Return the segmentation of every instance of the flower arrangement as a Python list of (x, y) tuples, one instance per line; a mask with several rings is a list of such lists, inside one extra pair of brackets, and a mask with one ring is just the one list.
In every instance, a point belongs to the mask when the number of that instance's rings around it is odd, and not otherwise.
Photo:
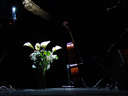
[(52, 60), (57, 60), (58, 58), (59, 57), (55, 54), (53, 53), (56, 51), (60, 49), (62, 49), (62, 47), (58, 46), (53, 47), (52, 50), (53, 51), (47, 51), (46, 49), (47, 45), (51, 42), (49, 41), (45, 41), (39, 44), (40, 43), (37, 43), (35, 45), (35, 49), (30, 42), (26, 42), (23, 46), (27, 46), (33, 49), (35, 51), (31, 53), (30, 56), (29, 56), (32, 61), (34, 61), (34, 65), (33, 63), (32, 68), (37, 68), (42, 70), (45, 75), (46, 70), (49, 70), (50, 68), (50, 64), (54, 61)]

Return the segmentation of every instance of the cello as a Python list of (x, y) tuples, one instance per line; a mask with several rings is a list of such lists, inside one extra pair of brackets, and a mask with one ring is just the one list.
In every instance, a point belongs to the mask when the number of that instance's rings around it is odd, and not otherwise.
[[(68, 22), (66, 21), (64, 21), (63, 24), (64, 27), (66, 28), (70, 35), (72, 42), (67, 43), (67, 50), (68, 54), (69, 64), (67, 64), (67, 69), (69, 69), (68, 72), (68, 86), (71, 87), (72, 87), (70, 83), (73, 83), (71, 84), (75, 85), (75, 83), (80, 81), (81, 79), (85, 87), (87, 87), (84, 82), (82, 77), (80, 76), (79, 67), (79, 63), (77, 63), (76, 53), (75, 49), (76, 47), (72, 33), (68, 25)], [(73, 80), (71, 82), (70, 78), (71, 79)], [(80, 57), (81, 61), (82, 61), (82, 60)], [(82, 62), (81, 64), (83, 64)], [(71, 73), (71, 77), (70, 76)]]

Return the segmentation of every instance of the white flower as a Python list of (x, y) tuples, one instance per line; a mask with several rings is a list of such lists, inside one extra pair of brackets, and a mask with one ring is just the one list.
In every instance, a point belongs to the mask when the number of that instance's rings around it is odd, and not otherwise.
[(51, 69), (50, 68), (50, 64), (47, 65), (47, 70)]
[(34, 51), (34, 48), (30, 42), (26, 42), (23, 46), (27, 46), (33, 49)]
[(30, 58), (31, 60), (36, 61), (37, 60), (36, 55), (36, 53), (32, 53), (31, 55), (30, 53)]
[(58, 46), (56, 46), (52, 48), (52, 52), (55, 52), (57, 50), (62, 49), (62, 47)]
[(35, 49), (39, 51), (40, 49), (40, 44), (38, 43), (35, 44)]
[(52, 55), (53, 60), (54, 59), (58, 59), (58, 56), (56, 55)]
[(45, 50), (46, 46), (51, 42), (49, 41), (45, 41), (40, 44), (42, 48), (44, 48)]
[(32, 68), (36, 68), (36, 66), (34, 65), (32, 65)]

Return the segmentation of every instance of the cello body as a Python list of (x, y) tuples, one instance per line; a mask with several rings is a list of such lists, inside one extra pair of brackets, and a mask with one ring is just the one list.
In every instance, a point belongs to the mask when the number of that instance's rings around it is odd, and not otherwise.
[(74, 45), (72, 42), (68, 42), (70, 43), (67, 43), (67, 47), (68, 55), (69, 63), (71, 74), (71, 78), (74, 83), (80, 80), (79, 71), (79, 70), (78, 66), (75, 52)]

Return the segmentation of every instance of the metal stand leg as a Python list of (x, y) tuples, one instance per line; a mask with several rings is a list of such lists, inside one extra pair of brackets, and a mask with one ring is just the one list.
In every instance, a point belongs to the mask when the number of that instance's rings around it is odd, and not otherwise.
[(110, 70), (111, 72), (112, 68), (108, 70), (101, 64), (98, 62), (97, 61), (98, 66), (99, 64), (100, 66), (106, 73), (93, 87), (95, 88), (108, 76), (106, 75), (110, 75), (109, 79), (110, 77), (112, 81), (113, 80), (114, 81), (113, 84), (115, 87), (116, 90), (117, 88), (116, 89), (117, 82), (118, 81), (114, 80), (114, 78), (111, 73)]
[(71, 65), (67, 64), (67, 73), (68, 85), (66, 86), (61, 86), (64, 88), (74, 88), (74, 86), (72, 85), (74, 85), (73, 81), (70, 80), (71, 76), (70, 75), (70, 66)]
[(81, 80), (85, 88), (86, 87), (87, 89), (87, 84), (86, 86), (85, 82), (81, 76)]

